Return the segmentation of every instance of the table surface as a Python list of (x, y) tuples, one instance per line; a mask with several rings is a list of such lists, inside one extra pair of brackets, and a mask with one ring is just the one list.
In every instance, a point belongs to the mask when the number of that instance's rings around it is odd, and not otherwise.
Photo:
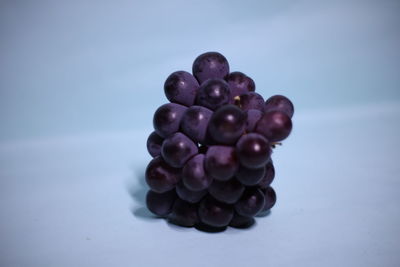
[(387, 103), (382, 105), (364, 106), (343, 109), (319, 110), (295, 114), (293, 134), (273, 154), (276, 170), (276, 178), (273, 184), (278, 196), (277, 204), (269, 215), (257, 219), (254, 226), (245, 230), (229, 228), (221, 233), (209, 233), (190, 228), (182, 228), (153, 217), (144, 206), (143, 199), (148, 189), (144, 182), (144, 170), (150, 159), (145, 147), (145, 142), (151, 128), (128, 132), (102, 133), (87, 135), (8, 142), (0, 143), (0, 209), (2, 213), (0, 221), (0, 266), (7, 266), (202, 266), (241, 266), (245, 263), (251, 266), (400, 266), (400, 208), (399, 143), (400, 129), (400, 103)]

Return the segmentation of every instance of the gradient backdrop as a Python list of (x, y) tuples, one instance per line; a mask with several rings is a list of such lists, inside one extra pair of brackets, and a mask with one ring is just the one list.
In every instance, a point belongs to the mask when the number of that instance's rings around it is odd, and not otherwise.
[[(400, 1), (222, 1), (6, 1), (0, 1), (0, 213), (0, 266), (7, 266), (227, 266), (400, 266), (400, 169), (398, 161), (400, 153)], [(146, 138), (152, 130), (152, 117), (155, 109), (166, 101), (163, 91), (164, 79), (175, 70), (190, 70), (195, 57), (206, 51), (218, 51), (226, 56), (233, 71), (241, 71), (254, 78), (258, 92), (266, 98), (274, 94), (284, 94), (294, 102), (296, 109), (293, 134), (274, 153), (277, 175), (273, 185), (279, 200), (269, 216), (258, 219), (255, 226), (247, 230), (229, 229), (223, 233), (213, 234), (177, 227), (153, 218), (142, 205), (147, 186), (143, 184), (143, 172), (150, 158), (145, 147)]]

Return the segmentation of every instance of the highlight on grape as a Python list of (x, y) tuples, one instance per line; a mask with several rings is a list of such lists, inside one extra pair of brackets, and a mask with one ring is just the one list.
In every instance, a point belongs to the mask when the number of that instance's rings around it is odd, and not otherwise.
[(147, 150), (153, 158), (147, 166), (145, 175), (149, 190), (146, 197), (146, 203), (149, 210), (156, 215), (167, 219), (174, 224), (189, 227), (201, 225), (214, 228), (224, 228), (228, 226), (240, 228), (248, 227), (254, 223), (254, 216), (264, 213), (272, 208), (276, 201), (276, 194), (271, 185), (275, 176), (275, 171), (271, 156), (273, 148), (283, 140), (288, 137), (292, 129), (293, 104), (286, 96), (274, 95), (266, 100), (259, 94), (255, 92), (256, 87), (254, 81), (242, 72), (231, 72), (227, 59), (219, 52), (207, 52), (197, 57), (193, 63), (192, 72), (180, 71), (173, 72), (165, 81), (164, 91), (169, 102), (159, 107), (154, 114), (153, 121), (154, 130), (147, 139)]

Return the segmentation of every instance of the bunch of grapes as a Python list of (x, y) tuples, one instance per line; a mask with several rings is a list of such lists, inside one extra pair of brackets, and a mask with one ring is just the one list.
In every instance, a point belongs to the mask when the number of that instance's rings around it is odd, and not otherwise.
[(147, 208), (153, 213), (166, 218), (176, 224), (188, 227), (202, 225), (216, 228), (233, 227), (247, 227), (255, 221), (253, 217), (272, 208), (276, 201), (275, 190), (270, 186), (275, 176), (274, 166), (271, 158), (272, 148), (290, 134), (292, 127), (293, 105), (289, 99), (280, 95), (275, 95), (264, 101), (263, 97), (255, 92), (255, 83), (251, 78), (240, 72), (229, 72), (229, 64), (224, 56), (216, 52), (207, 52), (197, 57), (193, 63), (192, 74), (185, 71), (174, 72), (166, 80), (164, 86), (165, 94), (170, 102), (159, 107), (154, 114), (153, 122), (154, 130), (147, 139), (147, 150), (153, 158), (147, 167), (145, 175), (149, 190), (146, 197)]

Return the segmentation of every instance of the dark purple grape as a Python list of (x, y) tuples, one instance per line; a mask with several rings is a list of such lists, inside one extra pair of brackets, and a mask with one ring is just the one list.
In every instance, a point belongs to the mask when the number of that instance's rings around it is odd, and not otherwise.
[(226, 146), (210, 146), (207, 151), (205, 158), (205, 166), (206, 172), (214, 178), (218, 180), (224, 181), (228, 180), (233, 177), (236, 172), (238, 168), (238, 161), (234, 147)]
[(193, 191), (198, 191), (206, 189), (210, 185), (212, 181), (212, 177), (206, 174), (204, 167), (204, 162), (205, 154), (198, 154), (190, 159), (183, 168), (182, 173), (182, 180), (185, 186), (189, 189)]
[(243, 185), (250, 186), (256, 185), (261, 181), (265, 174), (265, 166), (261, 166), (260, 168), (250, 169), (243, 166), (240, 166), (237, 173), (236, 172), (236, 177)]
[(260, 212), (264, 212), (271, 209), (275, 204), (277, 199), (276, 194), (273, 188), (269, 186), (270, 187), (264, 188), (266, 189), (261, 189), (262, 193), (263, 192), (265, 200), (265, 203), (263, 207)]
[(258, 121), (262, 116), (264, 114), (259, 110), (255, 109), (251, 109), (246, 111), (247, 115), (246, 128), (246, 132), (248, 133), (253, 132)]
[(266, 137), (270, 142), (276, 142), (281, 141), (288, 137), (292, 129), (292, 123), (291, 119), (287, 114), (280, 111), (271, 111), (264, 114), (258, 122), (255, 129), (255, 132), (259, 133)]
[(153, 213), (159, 216), (164, 216), (168, 215), (171, 211), (174, 203), (177, 197), (175, 190), (171, 190), (164, 193), (157, 193), (153, 191), (149, 190), (147, 193), (146, 198), (146, 204), (148, 209)]
[(220, 202), (216, 200), (210, 196), (206, 196), (200, 203), (198, 212), (199, 218), (204, 224), (214, 227), (222, 227), (227, 226), (233, 217), (233, 207), (228, 204)]
[(198, 82), (193, 75), (185, 71), (176, 71), (170, 75), (167, 79), (164, 84), (164, 88), (165, 94), (167, 98), (170, 102), (181, 104), (187, 106), (193, 105), (199, 86)]
[(292, 103), (287, 97), (280, 95), (275, 95), (266, 100), (265, 105), (265, 112), (277, 110), (286, 113), (291, 119), (294, 113), (294, 107)]
[(229, 71), (229, 65), (227, 59), (221, 54), (217, 52), (208, 52), (200, 55), (196, 58), (193, 64), (192, 70), (193, 74), (199, 82), (200, 84), (208, 79), (215, 78), (223, 79), (228, 75)]
[(168, 218), (171, 223), (178, 225), (187, 227), (191, 227), (195, 225), (198, 221), (197, 209), (198, 209), (197, 205), (195, 204), (190, 203), (178, 198), (175, 202), (173, 206), (172, 211), (169, 215)]
[(207, 190), (195, 191), (190, 190), (187, 188), (186, 188), (181, 179), (181, 181), (176, 185), (176, 192), (177, 194), (181, 199), (191, 203), (197, 203), (207, 194)]
[(264, 196), (263, 192), (259, 189), (255, 188), (248, 188), (243, 194), (241, 198), (239, 200), (234, 206), (237, 213), (240, 215), (248, 217), (252, 217), (256, 215), (257, 213), (261, 211), (264, 206), (265, 202)]
[(149, 136), (147, 140), (147, 149), (149, 153), (153, 158), (160, 155), (161, 151), (161, 147), (164, 140), (163, 138), (159, 136), (156, 132), (152, 132)]
[(272, 151), (271, 150), (270, 144), (267, 139), (263, 136), (259, 134), (255, 133), (250, 133), (241, 137), (237, 143), (236, 148), (239, 159), (242, 165), (248, 168), (260, 168), (268, 162)]
[(231, 105), (227, 105), (220, 108), (214, 112), (209, 122), (208, 131), (213, 140), (221, 144), (232, 145), (236, 143), (240, 136), (244, 133), (246, 125), (247, 118), (246, 117), (246, 113), (241, 110), (237, 106)]
[(245, 189), (245, 187), (238, 181), (234, 178), (231, 179), (227, 181), (220, 181), (214, 180), (213, 182), (210, 186), (208, 190), (210, 194), (211, 195), (216, 199), (219, 201), (230, 204), (233, 204), (238, 201)]
[(179, 130), (180, 122), (183, 115), (187, 108), (187, 107), (178, 104), (172, 103), (168, 103), (159, 107), (156, 111), (153, 118), (153, 125), (155, 130), (157, 134), (164, 138), (165, 138)]
[(258, 184), (261, 188), (265, 188), (269, 186), (272, 182), (274, 179), (275, 175), (275, 171), (274, 166), (272, 162), (272, 160), (271, 160), (266, 164), (265, 169), (265, 174), (264, 176)]
[(205, 143), (208, 124), (213, 112), (207, 108), (200, 106), (193, 106), (188, 108), (184, 114), (181, 120), (181, 129), (183, 133), (184, 133), (194, 141), (204, 144)]
[(229, 222), (229, 226), (236, 228), (247, 228), (251, 226), (255, 223), (255, 221), (253, 217), (248, 217), (240, 215), (235, 212), (233, 217), (230, 223)]
[(184, 165), (190, 158), (198, 153), (198, 148), (196, 144), (189, 138), (183, 134), (179, 132), (177, 132), (165, 139), (161, 148), (161, 154), (164, 160), (171, 166), (176, 168), (180, 168), (184, 166)]
[(263, 97), (257, 93), (253, 92), (250, 92), (240, 95), (240, 99), (239, 104), (242, 110), (247, 111), (245, 110), (255, 109), (259, 110), (263, 112), (264, 110), (265, 103)]
[(231, 103), (233, 103), (234, 97), (239, 96), (248, 92), (255, 91), (255, 85), (254, 81), (243, 73), (241, 72), (231, 72), (225, 79), (229, 85), (231, 90)]
[(146, 169), (145, 175), (146, 181), (149, 186), (151, 190), (155, 191), (157, 193), (163, 193), (173, 189), (180, 178), (180, 170), (172, 167), (167, 164), (160, 156), (159, 156), (151, 160)]
[(224, 80), (220, 79), (209, 79), (202, 84), (199, 89), (196, 98), (196, 104), (214, 110), (218, 109), (220, 107), (229, 103), (230, 95), (230, 89), (228, 84)]

